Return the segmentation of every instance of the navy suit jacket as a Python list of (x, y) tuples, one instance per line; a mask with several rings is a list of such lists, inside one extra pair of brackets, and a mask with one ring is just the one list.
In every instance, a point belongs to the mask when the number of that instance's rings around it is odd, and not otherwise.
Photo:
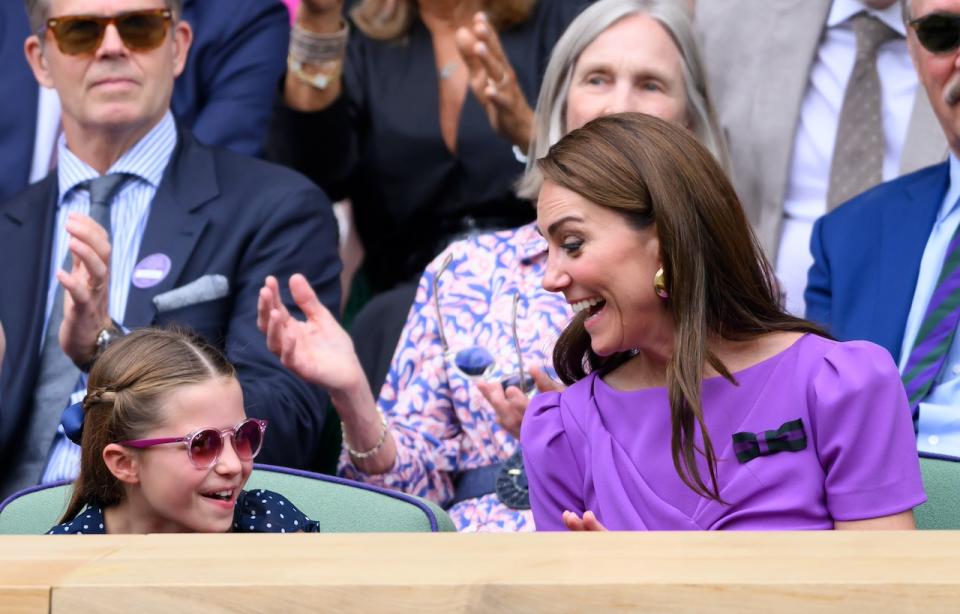
[[(278, 81), (285, 71), (289, 37), (289, 13), (279, 0), (230, 0), (226, 2), (203, 0), (184, 0), (183, 17), (193, 27), (194, 39), (183, 74), (176, 80), (171, 107), (179, 124), (189, 128), (200, 142), (225, 147), (239, 153), (258, 155), (262, 150)], [(0, 89), (5, 93), (0, 123), (0, 202), (5, 201), (27, 186), (32, 162), (37, 116), (38, 86), (24, 56), (23, 45), (30, 31), (23, 0), (3, 0), (0, 6)]]
[(824, 325), (840, 340), (865, 339), (883, 346), (899, 362), (905, 326), (913, 299), (923, 253), (949, 184), (949, 162), (944, 162), (882, 184), (856, 197), (817, 221), (812, 232), (811, 246), (814, 262), (810, 270), (805, 296), (808, 318)]
[[(334, 314), (338, 308), (340, 263), (337, 253), (337, 228), (330, 202), (320, 189), (296, 172), (252, 158), (201, 145), (183, 130), (152, 204), (137, 261), (157, 252), (168, 255), (173, 268), (160, 284), (146, 290), (131, 286), (123, 325), (132, 328), (175, 322), (187, 326), (223, 349), (238, 371), (248, 415), (270, 420), (266, 440), (258, 461), (310, 469), (317, 461), (327, 399), (322, 391), (297, 379), (267, 350), (264, 337), (256, 327), (256, 306), (259, 289), (268, 274), (285, 279), (295, 272), (305, 273), (322, 301)], [(0, 475), (17, 462), (18, 435), (24, 433), (38, 375), (58, 189), (55, 173), (0, 206), (0, 312), (7, 338), (7, 356), (0, 378)], [(159, 314), (151, 301), (155, 295), (184, 285), (208, 274), (223, 274), (230, 282), (229, 296)], [(300, 314), (287, 293), (283, 299), (292, 312)]]

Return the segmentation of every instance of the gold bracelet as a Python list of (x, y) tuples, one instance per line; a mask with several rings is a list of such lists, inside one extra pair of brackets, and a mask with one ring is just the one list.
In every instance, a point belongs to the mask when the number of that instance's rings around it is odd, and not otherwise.
[(342, 67), (342, 60), (336, 60), (323, 63), (321, 71), (314, 74), (310, 74), (305, 71), (303, 63), (289, 54), (287, 63), (289, 72), (301, 81), (319, 90), (324, 90), (333, 82), (340, 78)]
[(361, 460), (368, 458), (376, 454), (385, 443), (388, 429), (387, 421), (384, 414), (378, 409), (380, 415), (381, 425), (381, 432), (378, 440), (372, 448), (366, 451), (361, 452), (353, 449), (347, 439), (343, 423), (341, 420), (341, 427), (343, 444), (351, 457)]

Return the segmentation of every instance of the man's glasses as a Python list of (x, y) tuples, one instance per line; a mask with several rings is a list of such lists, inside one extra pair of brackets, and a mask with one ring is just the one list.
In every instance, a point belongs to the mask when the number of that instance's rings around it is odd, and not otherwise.
[(224, 440), (227, 435), (231, 436), (232, 444), (239, 459), (243, 461), (249, 461), (256, 457), (262, 446), (268, 421), (250, 418), (243, 421), (231, 429), (204, 428), (193, 432), (183, 437), (132, 440), (117, 442), (119, 445), (141, 449), (163, 444), (180, 443), (185, 444), (190, 460), (195, 467), (205, 469), (212, 467), (218, 462), (225, 444)]
[(940, 12), (934, 12), (923, 17), (912, 20), (908, 23), (915, 31), (920, 44), (928, 51), (936, 54), (954, 51), (960, 46), (960, 15)]
[[(449, 253), (432, 281), (434, 305), (437, 317), (440, 340), (445, 359), (450, 362), (465, 376), (472, 379), (489, 379), (497, 375), (496, 362), (492, 353), (484, 347), (476, 346), (460, 349), (451, 349), (444, 332), (444, 321), (440, 310), (439, 291), (439, 280), (452, 262), (453, 254)], [(511, 386), (518, 387), (525, 393), (533, 389), (534, 383), (532, 377), (525, 373), (517, 329), (517, 314), (520, 295), (518, 291), (513, 297), (511, 330), (517, 361), (517, 370), (514, 374), (504, 377), (499, 380), (504, 390)]]
[(79, 55), (93, 53), (101, 46), (107, 26), (114, 24), (125, 46), (132, 51), (150, 51), (160, 46), (167, 34), (172, 18), (172, 12), (168, 9), (151, 9), (122, 13), (111, 17), (87, 15), (67, 16), (48, 19), (45, 28), (51, 31), (60, 51), (68, 55)]

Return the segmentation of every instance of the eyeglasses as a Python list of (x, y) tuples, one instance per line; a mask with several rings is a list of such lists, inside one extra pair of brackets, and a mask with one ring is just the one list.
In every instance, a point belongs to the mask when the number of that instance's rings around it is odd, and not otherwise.
[(940, 12), (934, 12), (923, 17), (912, 20), (908, 23), (915, 31), (920, 44), (928, 51), (935, 54), (950, 52), (960, 47), (960, 15)]
[[(449, 253), (432, 281), (434, 305), (437, 317), (440, 340), (445, 359), (452, 363), (457, 370), (470, 379), (496, 379), (497, 372), (495, 359), (492, 353), (484, 347), (474, 346), (457, 350), (450, 347), (444, 332), (444, 321), (440, 310), (439, 293), (439, 280), (452, 262), (453, 254)], [(517, 361), (517, 372), (499, 380), (504, 390), (512, 386), (519, 388), (525, 393), (533, 389), (534, 383), (533, 378), (525, 373), (517, 329), (517, 314), (520, 295), (518, 291), (513, 296), (511, 330)]]
[(194, 466), (201, 469), (207, 469), (214, 466), (219, 461), (224, 445), (224, 438), (230, 434), (234, 450), (241, 461), (251, 461), (258, 453), (262, 446), (268, 421), (250, 418), (241, 422), (231, 429), (204, 428), (193, 432), (184, 437), (170, 438), (142, 439), (116, 442), (120, 445), (141, 449), (163, 444), (181, 443), (186, 445), (189, 458)]
[(111, 17), (88, 15), (67, 16), (48, 19), (45, 27), (51, 31), (60, 51), (68, 55), (81, 55), (95, 52), (101, 46), (107, 26), (114, 24), (125, 46), (132, 51), (150, 51), (160, 46), (167, 34), (172, 18), (172, 12), (168, 9), (150, 9), (123, 13)]

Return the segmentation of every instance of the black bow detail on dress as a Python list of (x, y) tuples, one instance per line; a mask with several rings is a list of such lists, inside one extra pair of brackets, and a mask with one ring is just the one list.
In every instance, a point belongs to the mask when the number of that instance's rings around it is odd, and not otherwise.
[(760, 456), (766, 456), (785, 451), (799, 451), (808, 447), (802, 419), (797, 419), (785, 423), (776, 430), (770, 430), (759, 433), (745, 432), (738, 432), (733, 435), (734, 450), (737, 458), (741, 464), (746, 463)]

